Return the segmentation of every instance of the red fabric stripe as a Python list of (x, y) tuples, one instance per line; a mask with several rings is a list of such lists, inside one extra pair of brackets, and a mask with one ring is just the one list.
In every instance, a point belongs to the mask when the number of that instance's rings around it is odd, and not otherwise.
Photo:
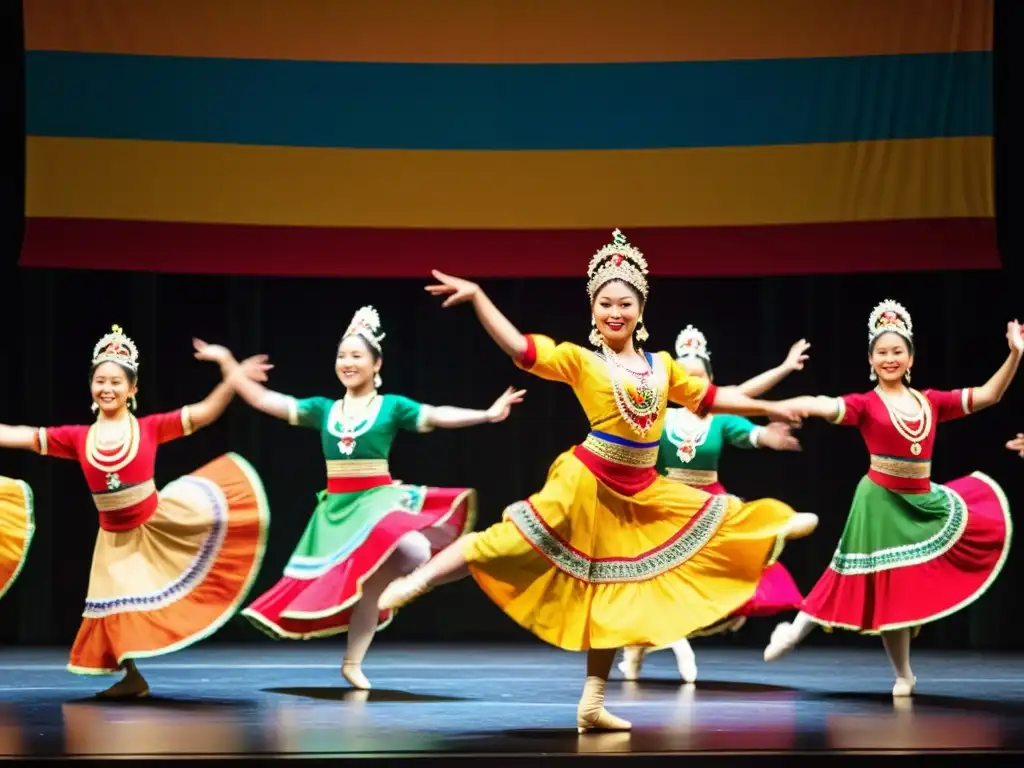
[[(288, 227), (75, 219), (28, 218), (20, 263), (22, 267), (130, 270), (184, 273), (367, 277), (424, 277), (432, 267), (471, 277), (579, 277), (589, 255), (609, 240), (615, 221), (605, 230), (445, 230)], [(656, 276), (734, 276), (1000, 268), (994, 218), (863, 222), (751, 227), (626, 228), (629, 238), (652, 258)]]
[(327, 483), (327, 489), (329, 493), (336, 494), (360, 491), (392, 484), (392, 478), (390, 474), (358, 477), (344, 477), (328, 478)]

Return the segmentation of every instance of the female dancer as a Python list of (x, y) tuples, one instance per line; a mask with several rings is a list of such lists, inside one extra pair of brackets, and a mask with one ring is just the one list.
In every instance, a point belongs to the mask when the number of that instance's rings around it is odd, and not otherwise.
[[(189, 435), (219, 418), (233, 398), (233, 388), (223, 381), (203, 401), (166, 413), (135, 418), (139, 362), (136, 344), (116, 325), (94, 347), (90, 380), (96, 422), (90, 426), (33, 427), (0, 425), (0, 447), (17, 448), (79, 462), (99, 514), (100, 529), (95, 546), (83, 621), (70, 654), (69, 670), (77, 674), (100, 675), (125, 670), (125, 677), (101, 695), (107, 697), (145, 697), (150, 689), (133, 660), (171, 653), (210, 636), (230, 618), (247, 593), (261, 563), (270, 518), (261, 483), (255, 471), (241, 458), (230, 453), (158, 490), (153, 482), (158, 445)], [(247, 375), (262, 378), (269, 366), (260, 358), (252, 358), (241, 365), (225, 360), (225, 376), (237, 367)]]
[[(347, 391), (342, 399), (315, 397), (299, 400), (272, 391), (241, 374), (230, 378), (240, 396), (254, 408), (295, 425), (319, 431), (329, 479), (314, 512), (278, 583), (241, 612), (254, 625), (275, 639), (307, 639), (349, 632), (341, 673), (354, 688), (370, 690), (371, 684), (360, 667), (376, 631), (391, 623), (393, 610), (378, 611), (377, 598), (387, 583), (428, 560), (433, 550), (439, 550), (472, 528), (476, 509), (476, 490), (405, 485), (391, 481), (387, 459), (397, 431), (425, 432), (435, 428), (458, 428), (503, 421), (509, 416), (511, 406), (522, 401), (525, 391), (506, 390), (487, 411), (423, 405), (400, 395), (380, 394), (382, 356), (380, 320), (372, 306), (357, 310), (338, 347), (334, 370)], [(226, 349), (197, 341), (198, 356), (214, 361), (231, 355)]]
[[(0, 476), (0, 598), (2, 598), (15, 582), (26, 560), (34, 531), (33, 496), (30, 486), (22, 481)], [(4, 430), (9, 429), (0, 425), (0, 445), (4, 445)]]
[(642, 353), (632, 341), (647, 339), (642, 317), (648, 293), (646, 260), (616, 229), (613, 242), (597, 251), (588, 270), (594, 352), (538, 335), (523, 335), (500, 313), (476, 284), (434, 271), (439, 284), (426, 287), (434, 295), (448, 294), (444, 307), (470, 301), (485, 329), (518, 366), (540, 377), (571, 385), (593, 428), (585, 441), (557, 458), (541, 491), (505, 509), (504, 520), (455, 544), (409, 576), (393, 582), (380, 598), (381, 609), (397, 608), (439, 584), (470, 572), (488, 596), (514, 620), (547, 642), (568, 650), (587, 650), (587, 679), (577, 713), (578, 730), (625, 730), (632, 726), (604, 709), (604, 688), (617, 649), (629, 645), (664, 646), (735, 611), (753, 595), (766, 562), (784, 539), (810, 534), (818, 520), (771, 499), (744, 503), (734, 497), (710, 494), (661, 478), (654, 469), (668, 399), (695, 411), (736, 412), (796, 420), (801, 411), (746, 397), (735, 388), (717, 388), (704, 379), (693, 377), (667, 353)]
[(1008, 555), (1011, 533), (1008, 502), (999, 485), (978, 471), (943, 485), (931, 482), (931, 461), (937, 423), (966, 416), (998, 403), (1015, 375), (1024, 345), (1019, 324), (1015, 320), (1006, 326), (1010, 354), (998, 371), (982, 386), (951, 391), (913, 390), (909, 386), (914, 358), (913, 323), (904, 306), (887, 299), (874, 308), (868, 321), (870, 378), (879, 382), (871, 392), (840, 397), (800, 397), (786, 402), (814, 416), (859, 429), (870, 454), (870, 468), (857, 487), (846, 525), (829, 568), (811, 591), (794, 622), (778, 624), (764, 653), (765, 661), (774, 661), (793, 649), (817, 624), (881, 636), (896, 677), (893, 696), (911, 696), (916, 682), (910, 666), (911, 630), (945, 617), (971, 604), (994, 582)]
[[(660, 474), (712, 494), (726, 494), (726, 489), (718, 480), (718, 466), (725, 443), (741, 449), (762, 448), (792, 451), (799, 450), (799, 442), (791, 435), (789, 425), (777, 422), (761, 427), (743, 417), (729, 414), (698, 416), (685, 408), (669, 408), (666, 413), (656, 468)], [(708, 628), (701, 629), (690, 636), (708, 636), (728, 631), (738, 631), (749, 616), (774, 615), (787, 610), (798, 611), (803, 597), (787, 569), (779, 562), (775, 562), (765, 570), (753, 598), (733, 614)], [(689, 324), (678, 336), (676, 342), (676, 359), (690, 375), (713, 382), (710, 354), (704, 334)], [(803, 339), (793, 344), (783, 363), (739, 385), (738, 390), (749, 397), (756, 397), (768, 391), (793, 372), (803, 369), (810, 345)], [(674, 653), (681, 678), (688, 683), (696, 681), (697, 669), (695, 655), (686, 637), (670, 645)], [(637, 680), (648, 649), (634, 645), (625, 649), (619, 668), (627, 680)]]

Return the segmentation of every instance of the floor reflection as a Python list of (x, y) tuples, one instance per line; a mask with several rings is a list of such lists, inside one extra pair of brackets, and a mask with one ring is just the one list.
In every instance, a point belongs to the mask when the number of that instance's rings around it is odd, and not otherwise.
[[(100, 756), (360, 755), (445, 753), (574, 754), (737, 752), (751, 753), (808, 750), (999, 750), (1024, 748), (1024, 659), (1004, 658), (988, 663), (923, 653), (914, 659), (923, 682), (915, 699), (892, 700), (883, 656), (801, 654), (800, 662), (768, 666), (742, 652), (720, 652), (705, 665), (716, 677), (682, 685), (669, 665), (644, 667), (647, 678), (633, 683), (614, 679), (608, 685), (607, 709), (633, 722), (630, 733), (575, 733), (576, 706), (582, 682), (577, 658), (551, 650), (423, 649), (401, 653), (374, 649), (373, 691), (354, 691), (337, 678), (335, 659), (308, 646), (301, 651), (207, 650), (183, 653), (181, 662), (152, 662), (146, 670), (157, 697), (128, 703), (91, 699), (89, 683), (64, 673), (62, 658), (4, 651), (0, 664), (0, 757), (59, 755)], [(972, 697), (962, 697), (968, 679)]]

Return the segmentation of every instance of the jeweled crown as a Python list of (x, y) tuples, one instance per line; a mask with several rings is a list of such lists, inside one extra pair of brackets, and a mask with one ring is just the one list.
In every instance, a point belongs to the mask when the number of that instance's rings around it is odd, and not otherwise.
[(111, 332), (104, 335), (94, 347), (92, 363), (93, 367), (106, 362), (116, 363), (132, 371), (137, 373), (139, 364), (137, 347), (133, 341), (125, 335), (122, 328), (116, 324), (111, 327)]
[(380, 321), (379, 314), (373, 306), (365, 306), (356, 311), (344, 335), (348, 336), (358, 334), (374, 347), (378, 352), (382, 351), (380, 343), (386, 335), (380, 332)]
[(894, 332), (902, 336), (910, 342), (913, 337), (913, 326), (910, 314), (903, 305), (890, 299), (886, 299), (878, 304), (870, 314), (868, 323), (869, 335), (869, 343), (882, 334), (888, 332)]
[(678, 334), (676, 341), (675, 348), (677, 358), (692, 357), (696, 357), (708, 361), (710, 360), (710, 354), (704, 334), (690, 324)]
[(603, 285), (612, 280), (620, 280), (634, 287), (646, 300), (648, 293), (648, 285), (646, 277), (648, 273), (648, 265), (641, 251), (630, 244), (619, 229), (613, 231), (613, 242), (601, 248), (592, 258), (589, 265), (587, 290), (592, 302), (596, 293)]

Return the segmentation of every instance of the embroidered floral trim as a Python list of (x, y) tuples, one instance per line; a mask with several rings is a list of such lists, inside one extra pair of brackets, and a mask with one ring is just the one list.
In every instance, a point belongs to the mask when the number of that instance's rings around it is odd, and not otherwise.
[(933, 484), (932, 491), (938, 489), (944, 494), (948, 513), (945, 523), (940, 530), (924, 541), (899, 546), (868, 553), (843, 553), (836, 549), (830, 568), (843, 576), (865, 574), (896, 568), (919, 565), (943, 555), (947, 551), (962, 537), (967, 524), (967, 509), (964, 500), (955, 492), (944, 486)]
[(503, 518), (511, 520), (528, 540), (559, 569), (575, 578), (588, 583), (611, 583), (634, 582), (649, 580), (680, 566), (703, 548), (713, 536), (723, 522), (728, 506), (728, 496), (717, 495), (711, 497), (690, 524), (662, 546), (636, 558), (593, 558), (576, 550), (551, 530), (528, 501), (515, 502), (506, 509)]

